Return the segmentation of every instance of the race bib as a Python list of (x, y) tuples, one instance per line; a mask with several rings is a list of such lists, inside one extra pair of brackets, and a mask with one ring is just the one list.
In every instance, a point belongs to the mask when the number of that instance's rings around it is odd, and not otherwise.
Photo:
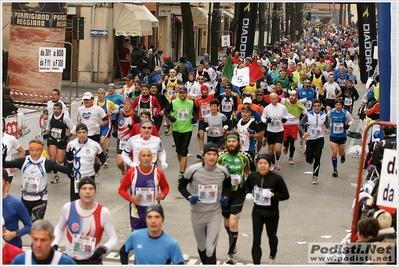
[(51, 131), (51, 135), (52, 137), (57, 139), (61, 138), (62, 129), (56, 128), (52, 128)]
[(121, 139), (119, 143), (119, 148), (120, 150), (124, 150), (125, 147), (128, 141), (128, 139)]
[(168, 94), (171, 98), (175, 93), (175, 91), (173, 89), (170, 89), (168, 90)]
[(232, 103), (230, 102), (225, 102), (222, 104), (222, 108), (221, 111), (226, 112), (231, 112), (232, 110)]
[(37, 193), (39, 191), (40, 179), (41, 178), (25, 177), (24, 178), (23, 189), (27, 191), (28, 192)]
[(344, 131), (344, 124), (342, 123), (333, 123), (333, 129), (334, 133), (343, 133)]
[(340, 80), (339, 85), (340, 86), (345, 86), (346, 85), (346, 81), (344, 80)]
[(218, 187), (215, 183), (214, 185), (198, 185), (198, 190), (199, 198), (201, 203), (216, 203), (217, 199)]
[(311, 126), (310, 132), (312, 136), (316, 136), (320, 135), (322, 131), (322, 127), (320, 126)]
[(307, 100), (305, 104), (306, 109), (309, 110), (312, 108), (312, 101), (308, 100)]
[(222, 135), (222, 132), (220, 128), (214, 128), (216, 127), (212, 128), (213, 129), (209, 131), (210, 136), (211, 135), (215, 135), (218, 136)]
[(79, 185), (80, 179), (78, 178), (74, 178), (74, 191), (75, 193), (79, 193)]
[(155, 202), (154, 201), (155, 188), (143, 188), (137, 187), (136, 190), (136, 197), (137, 195), (140, 199), (140, 205), (145, 206), (147, 206)]
[(153, 153), (152, 156), (151, 163), (154, 164), (156, 163), (157, 159), (157, 153)]
[(347, 96), (344, 100), (344, 105), (347, 106), (351, 106), (353, 102), (352, 98), (348, 97)]
[(186, 121), (188, 118), (189, 111), (187, 110), (178, 109), (178, 120), (182, 121)]
[(74, 256), (78, 256), (83, 258), (87, 258), (91, 257), (95, 250), (96, 238), (94, 237), (82, 236), (74, 233), (72, 241), (73, 252)]
[(270, 206), (271, 204), (271, 198), (267, 198), (263, 197), (263, 191), (270, 191), (270, 189), (266, 189), (260, 188), (256, 186), (254, 188), (254, 203), (261, 206)]
[(335, 93), (331, 91), (327, 91), (327, 97), (325, 98), (332, 99), (335, 97)]
[(209, 113), (210, 115), (210, 107), (208, 106), (203, 106), (202, 108), (201, 106), (201, 111), (202, 117), (204, 117), (208, 115)]
[(231, 177), (231, 182), (232, 186), (236, 186), (240, 184), (241, 180), (241, 175), (239, 174), (232, 174), (230, 175)]
[(276, 118), (273, 118), (271, 122), (271, 124), (270, 122), (272, 128), (279, 128), (281, 125), (281, 120)]

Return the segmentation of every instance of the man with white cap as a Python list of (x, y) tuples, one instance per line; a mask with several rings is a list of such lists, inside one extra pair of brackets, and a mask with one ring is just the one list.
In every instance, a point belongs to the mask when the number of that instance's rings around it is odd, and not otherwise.
[[(106, 161), (106, 157), (101, 148), (100, 144), (88, 138), (88, 127), (82, 123), (77, 125), (76, 132), (77, 138), (69, 142), (66, 149), (66, 157), (69, 164), (72, 164), (72, 177), (70, 180), (70, 197), (71, 201), (75, 200), (79, 198), (78, 189), (78, 184), (80, 180), (85, 177), (90, 177), (95, 180), (95, 173), (98, 172), (103, 163)], [(100, 160), (100, 163), (95, 163), (96, 156), (98, 156)]]
[(89, 138), (99, 143), (100, 143), (100, 127), (108, 124), (108, 117), (104, 110), (100, 106), (94, 105), (94, 95), (90, 92), (85, 92), (82, 98), (84, 104), (78, 108), (78, 120), (77, 125), (81, 123), (85, 124), (89, 130), (88, 135)]
[[(108, 208), (103, 206), (94, 200), (96, 195), (96, 186), (95, 182), (92, 178), (86, 177), (79, 180), (79, 199), (75, 201), (69, 202), (63, 206), (60, 219), (54, 231), (55, 238), (52, 243), (53, 247), (57, 249), (64, 235), (65, 230), (67, 231), (65, 243), (65, 254), (74, 259), (77, 264), (102, 264), (102, 258), (105, 253), (113, 249), (117, 245), (118, 239), (113, 224), (111, 214)], [(100, 244), (104, 230), (108, 238), (107, 242), (102, 245)]]
[[(190, 166), (186, 171), (183, 177), (179, 179), (179, 184), (178, 189), (183, 196), (190, 202), (191, 216), (191, 220), (195, 237), (198, 245), (198, 252), (200, 256), (202, 264), (216, 264), (216, 246), (221, 227), (222, 219), (221, 206), (228, 206), (228, 196), (231, 191), (231, 181), (230, 174), (226, 167), (217, 164), (218, 152), (218, 147), (215, 143), (209, 142), (204, 147), (204, 161)], [(190, 190), (186, 189), (190, 183)]]
[[(261, 134), (261, 130), (259, 126), (256, 122), (256, 119), (252, 118), (251, 115), (254, 112), (257, 114), (257, 112), (252, 110), (251, 106), (247, 104), (242, 106), (240, 113), (243, 116), (238, 121), (236, 126), (240, 141), (241, 151), (249, 154), (253, 160), (255, 156), (256, 147), (257, 143), (256, 145), (257, 140)], [(237, 118), (238, 120), (238, 115)]]
[(149, 205), (146, 209), (146, 219), (147, 228), (142, 229), (132, 232), (120, 250), (120, 258), (121, 264), (128, 265), (128, 256), (130, 251), (135, 250), (135, 257), (134, 264), (149, 264), (153, 265), (164, 264), (172, 264), (176, 265), (184, 263), (184, 259), (177, 241), (162, 230), (162, 226), (164, 221), (164, 212), (162, 206), (156, 203)]

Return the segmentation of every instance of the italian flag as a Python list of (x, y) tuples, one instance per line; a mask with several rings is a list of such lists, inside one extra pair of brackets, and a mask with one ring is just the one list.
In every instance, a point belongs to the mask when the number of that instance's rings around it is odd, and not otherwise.
[(263, 77), (263, 74), (256, 60), (253, 60), (249, 67), (245, 67), (240, 69), (238, 69), (232, 64), (231, 55), (230, 55), (227, 60), (222, 73), (233, 85), (240, 87), (245, 86), (248, 84), (254, 83), (255, 82), (262, 77)]

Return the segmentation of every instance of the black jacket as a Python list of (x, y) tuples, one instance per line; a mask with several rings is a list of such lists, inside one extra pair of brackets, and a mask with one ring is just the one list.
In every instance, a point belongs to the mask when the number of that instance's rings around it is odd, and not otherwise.
[(3, 94), (3, 115), (1, 115), (5, 118), (8, 116), (13, 115), (13, 110), (15, 115), (16, 114), (18, 110), (18, 107), (16, 107), (12, 99), (9, 95), (5, 94)]

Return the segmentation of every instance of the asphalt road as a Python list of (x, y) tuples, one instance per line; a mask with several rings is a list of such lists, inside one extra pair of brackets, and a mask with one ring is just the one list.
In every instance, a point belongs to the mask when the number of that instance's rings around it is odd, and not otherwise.
[[(277, 264), (308, 264), (308, 242), (340, 242), (350, 228), (352, 219), (350, 214), (352, 202), (355, 196), (359, 159), (359, 155), (348, 155), (345, 164), (338, 163), (339, 177), (332, 178), (331, 151), (326, 135), (326, 141), (323, 153), (318, 185), (313, 185), (311, 181), (312, 166), (307, 164), (297, 141), (293, 165), (288, 165), (288, 155), (281, 155), (282, 168), (278, 173), (283, 176), (290, 194), (290, 199), (280, 203), (280, 219), (277, 235), (279, 239), (277, 258)], [(164, 126), (160, 131), (167, 155), (168, 168), (165, 173), (170, 186), (170, 193), (162, 202), (165, 214), (164, 230), (178, 241), (183, 254), (189, 255), (190, 259), (186, 264), (200, 264), (196, 243), (191, 224), (189, 206), (189, 202), (183, 198), (177, 189), (178, 161), (172, 145), (173, 139), (171, 135), (164, 136)], [(104, 264), (114, 265), (119, 263), (118, 251), (130, 233), (128, 202), (118, 195), (119, 181), (122, 175), (116, 165), (115, 158), (116, 139), (112, 138), (110, 149), (110, 163), (108, 168), (101, 168), (100, 175), (96, 180), (97, 186), (96, 200), (110, 210), (118, 237), (118, 245), (106, 257)], [(251, 218), (252, 204), (246, 202), (239, 221), (239, 236), (237, 244), (238, 251), (235, 256), (240, 264), (251, 264), (252, 230)], [(65, 175), (61, 175), (61, 183), (49, 185), (49, 201), (45, 218), (56, 225), (59, 219), (62, 206), (69, 201), (69, 180)], [(217, 255), (218, 263), (223, 264), (226, 258), (228, 249), (228, 235), (222, 227), (217, 248)], [(189, 150), (188, 165), (200, 162), (195, 156), (199, 151), (198, 141), (194, 133)], [(268, 263), (269, 246), (265, 230), (262, 237), (263, 264)], [(19, 195), (19, 180), (21, 176), (17, 174), (9, 192), (15, 196)], [(359, 123), (356, 113), (360, 103), (356, 101), (354, 111), (355, 123), (351, 130), (357, 130)], [(360, 140), (353, 140), (348, 137), (347, 146), (347, 152), (352, 144), (360, 144)], [(30, 236), (23, 236), (23, 243), (25, 247), (30, 247)], [(364, 83), (356, 86), (361, 96), (365, 93)], [(98, 88), (94, 85), (86, 89), (92, 91)], [(261, 152), (267, 152), (267, 148), (263, 147)]]

